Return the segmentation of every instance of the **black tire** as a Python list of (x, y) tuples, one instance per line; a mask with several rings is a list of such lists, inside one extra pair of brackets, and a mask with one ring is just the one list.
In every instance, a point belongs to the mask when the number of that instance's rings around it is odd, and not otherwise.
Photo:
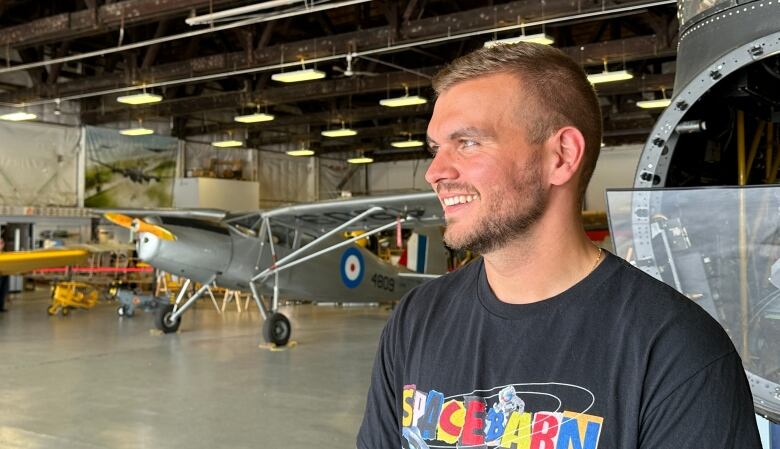
[(125, 316), (125, 310), (124, 306), (119, 306), (117, 309), (117, 315), (121, 317)]
[(263, 323), (263, 336), (266, 342), (274, 344), (278, 346), (285, 346), (289, 341), (291, 333), (291, 327), (288, 319), (282, 313), (274, 313)]
[(158, 309), (156, 315), (155, 323), (158, 329), (165, 333), (173, 333), (177, 331), (180, 325), (181, 321), (180, 317), (174, 321), (171, 321), (170, 318), (173, 313), (174, 308), (174, 304), (168, 304)]

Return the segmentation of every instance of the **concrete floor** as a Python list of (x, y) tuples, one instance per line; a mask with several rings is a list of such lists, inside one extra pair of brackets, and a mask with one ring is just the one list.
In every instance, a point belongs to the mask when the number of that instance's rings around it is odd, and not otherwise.
[(233, 306), (220, 316), (207, 301), (185, 314), (178, 334), (162, 335), (153, 330), (153, 315), (139, 310), (133, 318), (118, 318), (113, 304), (102, 303), (90, 310), (75, 310), (67, 317), (47, 315), (48, 291), (14, 295), (8, 311), (0, 316), (0, 447), (4, 449), (61, 448), (76, 449), (113, 448), (307, 448), (352, 448), (363, 410), (377, 340), (389, 313), (385, 308), (339, 308), (308, 305), (287, 307), (282, 310), (290, 319), (298, 346), (279, 353), (259, 348), (262, 321), (256, 309), (238, 314)]

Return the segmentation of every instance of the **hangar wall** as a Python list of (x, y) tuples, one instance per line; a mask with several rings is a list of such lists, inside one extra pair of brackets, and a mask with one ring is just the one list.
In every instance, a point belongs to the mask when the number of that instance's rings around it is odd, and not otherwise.
[(373, 194), (378, 194), (412, 190), (427, 190), (431, 188), (425, 179), (425, 174), (431, 162), (430, 159), (419, 159), (417, 160), (411, 160), (397, 161), (374, 164), (367, 166), (369, 183), (369, 192)]
[[(246, 188), (239, 181), (250, 181), (258, 190), (258, 196), (250, 195), (248, 201), (258, 201), (255, 207), (270, 208), (285, 204), (337, 198), (345, 194), (360, 195), (366, 194), (377, 195), (413, 190), (425, 190), (429, 188), (424, 176), (431, 160), (409, 160), (360, 165), (351, 165), (342, 160), (325, 158), (293, 158), (281, 153), (244, 149), (215, 149), (205, 142), (181, 141), (176, 171), (178, 178), (224, 178), (233, 182), (208, 184), (210, 189), (219, 184), (219, 194), (193, 196), (177, 188), (183, 199), (173, 201), (178, 206), (214, 207), (219, 197), (245, 196)], [(0, 205), (25, 206), (79, 206), (79, 199), (84, 197), (85, 159), (83, 155), (83, 128), (52, 124), (30, 123), (0, 123), (0, 201)], [(630, 187), (641, 150), (641, 144), (603, 148), (586, 196), (586, 210), (605, 210), (604, 191), (608, 188)], [(249, 203), (228, 201), (225, 207), (245, 209)], [(192, 198), (209, 198), (208, 204), (198, 202)]]

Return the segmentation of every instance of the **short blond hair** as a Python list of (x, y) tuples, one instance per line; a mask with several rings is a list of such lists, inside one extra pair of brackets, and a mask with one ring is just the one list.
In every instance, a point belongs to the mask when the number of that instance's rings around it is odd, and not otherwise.
[(602, 124), (601, 111), (595, 91), (581, 67), (563, 52), (550, 46), (530, 43), (518, 43), (479, 49), (457, 59), (439, 72), (433, 79), (433, 88), (438, 96), (457, 83), (483, 76), (501, 73), (508, 73), (516, 76), (522, 83), (530, 114), (519, 114), (525, 118), (530, 144), (540, 144), (564, 126), (574, 126), (584, 135), (585, 151), (580, 170), (579, 188), (580, 202), (584, 198), (584, 194), (595, 167), (600, 149), (602, 136)]

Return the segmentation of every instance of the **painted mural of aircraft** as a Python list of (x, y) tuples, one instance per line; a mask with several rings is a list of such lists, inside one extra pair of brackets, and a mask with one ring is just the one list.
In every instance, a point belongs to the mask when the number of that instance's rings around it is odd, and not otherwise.
[(123, 168), (102, 162), (95, 159), (90, 159), (95, 163), (110, 169), (112, 173), (119, 174), (135, 183), (142, 184), (148, 183), (153, 180), (159, 182), (161, 181), (162, 177), (148, 173), (146, 169), (138, 167)]
[[(438, 225), (442, 223), (443, 212), (436, 193), (430, 192), (326, 201), (225, 216), (217, 221), (194, 219), (182, 212), (179, 217), (163, 214), (133, 218), (118, 211), (106, 212), (105, 217), (114, 223), (136, 231), (138, 257), (156, 268), (187, 279), (174, 303), (158, 310), (155, 325), (165, 333), (175, 332), (180, 326), (182, 314), (198, 300), (212, 283), (231, 289), (249, 290), (264, 319), (263, 336), (267, 342), (282, 346), (290, 340), (291, 328), (289, 320), (278, 311), (280, 296), (315, 302), (389, 302), (397, 300), (406, 292), (434, 276), (423, 272), (444, 273), (446, 269), (443, 245)], [(418, 272), (392, 266), (355, 242), (380, 232), (407, 227), (421, 228), (436, 229), (428, 235), (421, 232), (412, 237), (408, 259)], [(346, 240), (340, 236), (344, 231), (362, 230), (363, 234)], [(190, 282), (200, 283), (201, 287), (185, 299)]]

